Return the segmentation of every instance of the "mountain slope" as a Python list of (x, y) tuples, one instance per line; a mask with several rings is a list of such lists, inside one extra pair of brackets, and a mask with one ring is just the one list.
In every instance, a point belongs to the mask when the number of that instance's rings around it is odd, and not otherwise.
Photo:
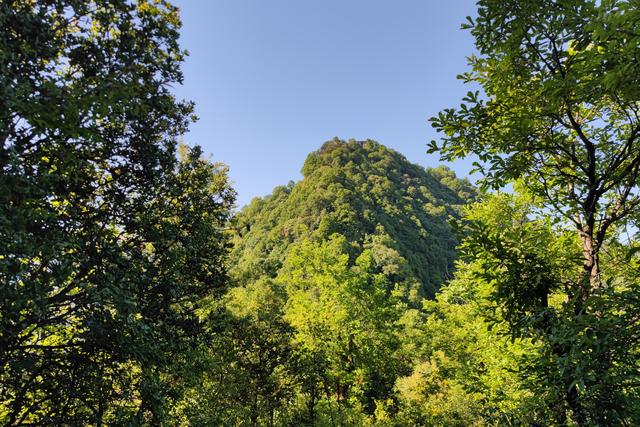
[(474, 198), (475, 190), (467, 180), (458, 180), (451, 171), (444, 167), (426, 169), (407, 161), (404, 156), (373, 141), (343, 141), (335, 139), (326, 143), (318, 150), (309, 155), (302, 169), (303, 180), (275, 188), (271, 195), (255, 199), (235, 217), (236, 236), (232, 257), (232, 274), (241, 285), (265, 277), (274, 277), (281, 266), (291, 243), (306, 238), (324, 240), (336, 232), (344, 236), (351, 245), (351, 255), (355, 258), (365, 248), (372, 248), (380, 266), (393, 282), (412, 283), (420, 295), (432, 296), (443, 281), (451, 275), (456, 241), (448, 222), (450, 216), (456, 217), (461, 206)]

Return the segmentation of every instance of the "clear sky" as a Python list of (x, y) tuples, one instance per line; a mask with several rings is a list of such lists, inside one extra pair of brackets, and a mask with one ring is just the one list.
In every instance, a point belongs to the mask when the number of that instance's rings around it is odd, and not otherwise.
[[(178, 96), (195, 101), (198, 120), (184, 141), (203, 146), (206, 153), (229, 165), (231, 178), (238, 193), (238, 207), (248, 203), (253, 197), (266, 195), (276, 186), (301, 178), (300, 170), (307, 154), (335, 136), (344, 139), (373, 139), (401, 152), (411, 161), (426, 166), (439, 164), (437, 156), (426, 155), (426, 143), (437, 137), (427, 120), (444, 108), (457, 105), (468, 88), (455, 77), (466, 69), (466, 57), (473, 52), (473, 41), (468, 32), (458, 29), (466, 16), (475, 14), (475, 2), (467, 0), (175, 0), (180, 9), (183, 22), (181, 45), (191, 53), (184, 65), (185, 83), (176, 89)], [(460, 176), (466, 176), (470, 168), (469, 160), (450, 165)]]

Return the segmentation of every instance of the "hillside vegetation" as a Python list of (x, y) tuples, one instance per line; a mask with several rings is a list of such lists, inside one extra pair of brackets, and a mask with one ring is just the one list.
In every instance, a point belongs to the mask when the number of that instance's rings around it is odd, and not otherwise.
[(461, 207), (475, 197), (475, 190), (468, 181), (458, 179), (446, 167), (426, 168), (408, 162), (402, 155), (373, 141), (341, 141), (337, 139), (326, 143), (318, 150), (309, 155), (302, 168), (303, 180), (276, 188), (271, 195), (255, 199), (235, 217), (236, 234), (231, 260), (233, 277), (243, 283), (263, 277), (275, 277), (285, 258), (291, 244), (304, 238), (323, 240), (337, 233), (345, 237), (351, 247), (348, 254), (354, 259), (366, 248), (375, 248), (376, 254), (394, 280), (414, 287), (423, 295), (433, 296), (440, 285), (452, 276), (457, 240), (449, 224), (450, 219), (459, 217)]
[[(232, 287), (211, 316), (217, 331), (212, 347), (202, 349), (209, 364), (204, 387), (192, 390), (195, 404), (184, 407), (184, 417), (204, 423), (271, 425), (466, 425), (483, 422), (489, 409), (512, 416), (524, 394), (508, 366), (520, 346), (509, 345), (507, 339), (491, 332), (472, 306), (455, 306), (456, 290), (443, 292), (442, 301), (432, 301), (437, 290), (455, 275), (457, 237), (450, 222), (459, 220), (465, 208), (478, 194), (468, 181), (458, 179), (447, 167), (425, 168), (409, 163), (402, 155), (373, 141), (342, 141), (335, 138), (307, 157), (301, 181), (276, 188), (271, 195), (253, 200), (232, 219), (233, 247), (229, 262)], [(470, 385), (479, 379), (485, 391), (493, 393), (491, 403)], [(499, 393), (500, 384), (510, 387)]]

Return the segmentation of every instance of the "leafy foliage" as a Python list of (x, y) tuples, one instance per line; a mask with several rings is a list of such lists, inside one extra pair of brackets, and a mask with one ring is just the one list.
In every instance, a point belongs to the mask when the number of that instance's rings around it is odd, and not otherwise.
[(58, 425), (163, 423), (168, 407), (180, 394), (180, 361), (203, 336), (203, 326), (196, 312), (204, 299), (222, 291), (227, 280), (223, 260), (229, 248), (223, 230), (235, 195), (227, 182), (226, 168), (201, 159), (201, 149), (182, 149), (182, 160), (177, 159), (177, 140), (191, 120), (191, 104), (175, 101), (168, 84), (182, 81), (179, 65), (184, 55), (177, 45), (179, 21), (176, 8), (164, 2), (86, 1), (3, 2), (0, 8), (0, 75), (2, 90), (0, 120), (0, 331), (0, 422), (7, 425), (35, 424)]
[[(578, 424), (597, 425), (623, 425), (637, 422), (637, 380), (639, 373), (637, 361), (639, 332), (637, 318), (637, 281), (620, 262), (620, 256), (608, 250), (603, 254), (603, 274), (610, 278), (606, 290), (590, 297), (579, 313), (566, 294), (582, 276), (580, 240), (576, 233), (552, 226), (547, 216), (537, 216), (530, 198), (496, 194), (484, 203), (468, 209), (468, 236), (461, 247), (464, 256), (470, 263), (460, 270), (471, 276), (476, 289), (484, 289), (483, 317), (514, 339), (531, 343), (535, 347), (518, 361), (518, 370), (522, 376), (521, 387), (529, 390), (536, 399), (528, 404), (536, 416), (535, 421), (555, 425), (570, 423), (569, 416)], [(576, 412), (574, 397), (579, 402), (581, 413)]]
[[(579, 425), (637, 424), (632, 395), (636, 395), (637, 368), (632, 361), (638, 346), (621, 344), (635, 342), (637, 323), (635, 316), (635, 281), (616, 268), (620, 262), (609, 258), (609, 248), (619, 246), (624, 228), (637, 229), (637, 210), (640, 205), (640, 152), (638, 112), (638, 63), (635, 53), (639, 42), (637, 2), (572, 0), (531, 2), (479, 0), (478, 18), (465, 24), (475, 38), (479, 56), (468, 59), (472, 70), (460, 76), (464, 81), (478, 84), (483, 92), (469, 92), (458, 109), (447, 109), (431, 120), (434, 127), (443, 133), (442, 142), (432, 142), (430, 149), (449, 161), (474, 153), (486, 187), (500, 188), (509, 183), (529, 197), (535, 210), (524, 212), (536, 220), (523, 222), (509, 232), (481, 221), (472, 226), (469, 252), (483, 262), (484, 279), (495, 283), (496, 291), (492, 297), (514, 336), (528, 337), (543, 344), (542, 357), (531, 363), (531, 374), (540, 378), (540, 395), (545, 386), (555, 401), (552, 419), (557, 425), (573, 422)], [(559, 250), (546, 246), (572, 230), (577, 242)]]

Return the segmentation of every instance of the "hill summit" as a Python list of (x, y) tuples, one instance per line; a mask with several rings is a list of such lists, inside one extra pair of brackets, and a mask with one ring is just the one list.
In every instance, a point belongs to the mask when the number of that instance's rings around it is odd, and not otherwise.
[(457, 241), (449, 225), (449, 217), (457, 217), (461, 206), (475, 197), (475, 188), (466, 180), (458, 179), (452, 171), (445, 167), (426, 168), (411, 163), (399, 153), (371, 140), (362, 141), (334, 139), (323, 144), (320, 149), (309, 154), (302, 169), (303, 178), (299, 182), (277, 187), (266, 197), (256, 198), (239, 212), (235, 219), (236, 236), (232, 258), (232, 274), (239, 283), (246, 283), (265, 277), (275, 277), (285, 258), (290, 245), (303, 238), (326, 239), (336, 233), (344, 236), (350, 245), (350, 250), (354, 258), (365, 248), (371, 249), (381, 270), (385, 272), (392, 283), (409, 283), (417, 295), (431, 297), (452, 272)]

